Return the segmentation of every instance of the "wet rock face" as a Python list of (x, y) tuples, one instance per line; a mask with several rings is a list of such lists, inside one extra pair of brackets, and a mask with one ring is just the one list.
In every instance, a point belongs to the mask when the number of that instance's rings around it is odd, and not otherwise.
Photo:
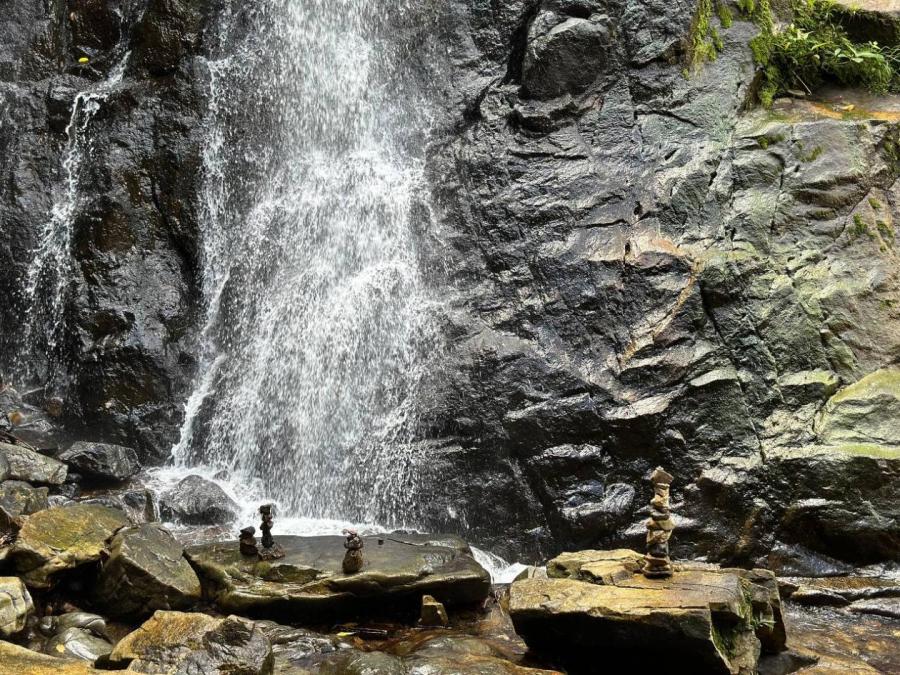
[(111, 664), (138, 672), (221, 672), (244, 673), (248, 675), (269, 675), (273, 670), (272, 646), (261, 630), (248, 620), (235, 616), (217, 619), (204, 614), (158, 611), (135, 631), (126, 636), (118, 643), (109, 658)]
[[(4, 224), (4, 241), (0, 246), (0, 281), (5, 289), (22, 289), (44, 228), (54, 210), (70, 205), (71, 268), (65, 270), (63, 323), (65, 338), (53, 349), (23, 344), (26, 296), (15, 295), (0, 310), (0, 366), (5, 378), (29, 378), (29, 387), (51, 379), (51, 394), (63, 396), (65, 421), (72, 429), (89, 429), (91, 436), (135, 447), (144, 458), (158, 459), (166, 455), (177, 435), (183, 401), (191, 382), (191, 332), (196, 312), (196, 197), (199, 178), (200, 124), (204, 111), (203, 86), (190, 66), (201, 48), (200, 35), (208, 15), (208, 4), (161, 0), (146, 7), (89, 0), (55, 3), (15, 0), (4, 19), (5, 52), (0, 58), (0, 97), (4, 116), (0, 131), (0, 182), (9, 189), (0, 190), (0, 219)], [(120, 83), (88, 105), (86, 98), (106, 80), (127, 52), (126, 74)], [(75, 147), (74, 200), (67, 194), (65, 160)], [(48, 270), (42, 278), (47, 297), (57, 271)], [(35, 335), (44, 336), (39, 307)], [(26, 375), (21, 368), (24, 353), (32, 368)], [(81, 111), (70, 127), (78, 98)], [(81, 56), (90, 59), (86, 66), (76, 63)], [(96, 113), (85, 112), (96, 103)]]
[(188, 547), (185, 555), (198, 572), (204, 587), (204, 596), (213, 599), (222, 611), (267, 618), (285, 618), (294, 621), (365, 615), (383, 616), (405, 611), (415, 612), (420, 608), (423, 595), (428, 595), (448, 606), (473, 606), (483, 601), (490, 591), (490, 576), (474, 559), (465, 542), (457, 538), (394, 534), (384, 537), (380, 546), (375, 538), (364, 538), (362, 570), (349, 574), (343, 572), (344, 538), (336, 536), (297, 537), (293, 536), (278, 537), (277, 542), (286, 554), (278, 560), (261, 561), (255, 556), (242, 556), (236, 541)]
[(110, 444), (77, 442), (57, 457), (89, 481), (104, 483), (114, 483), (121, 482), (135, 475), (141, 468), (135, 451), (131, 448)]
[(217, 485), (196, 475), (191, 475), (183, 479), (173, 488), (161, 496), (159, 505), (161, 519), (195, 525), (222, 525), (232, 523), (240, 512), (238, 505)]
[(168, 531), (158, 524), (147, 523), (140, 526), (120, 530), (109, 542), (109, 554), (100, 572), (95, 593), (96, 600), (104, 606), (108, 614), (119, 617), (145, 617), (157, 609), (187, 609), (199, 600), (201, 591), (199, 578), (183, 556), (183, 548)]
[[(420, 446), (426, 520), (518, 556), (588, 545), (637, 545), (641, 533), (639, 510), (649, 497), (644, 477), (658, 464), (685, 478), (672, 489), (680, 520), (672, 545), (675, 558), (697, 554), (753, 565), (777, 547), (802, 547), (812, 555), (852, 561), (894, 558), (897, 488), (884, 481), (895, 449), (893, 373), (900, 353), (899, 272), (896, 243), (899, 118), (894, 103), (874, 102), (855, 119), (844, 118), (833, 104), (777, 102), (773, 113), (750, 106), (754, 65), (747, 44), (757, 29), (740, 19), (721, 33), (724, 45), (716, 61), (683, 73), (683, 47), (697, 3), (690, 2), (502, 2), (503, 11), (487, 14), (478, 2), (458, 3), (474, 41), (450, 34), (446, 115), (436, 133), (428, 161), (439, 221), (429, 250), (435, 257), (435, 286), (443, 289), (448, 353), (427, 403), (428, 440)], [(841, 477), (838, 487), (816, 496), (814, 475), (840, 476), (838, 447), (861, 442), (885, 460)], [(757, 467), (726, 487), (710, 491), (705, 473), (746, 462)], [(864, 544), (856, 550), (848, 543), (858, 534)]]

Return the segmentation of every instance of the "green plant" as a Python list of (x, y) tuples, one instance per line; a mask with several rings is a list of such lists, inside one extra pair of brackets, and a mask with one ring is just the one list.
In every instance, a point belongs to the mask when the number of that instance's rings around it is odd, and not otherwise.
[(869, 204), (873, 210), (878, 210), (880, 209), (882, 205), (880, 201), (874, 198), (870, 197), (868, 200)]
[(699, 0), (692, 24), (688, 40), (687, 61), (690, 66), (694, 66), (705, 61), (711, 61), (716, 59), (719, 52), (724, 51), (724, 42), (717, 27), (711, 24), (714, 10), (723, 29), (729, 29), (733, 23), (733, 16), (730, 9), (724, 4), (724, 0)]
[(780, 31), (775, 31), (770, 6), (753, 0), (740, 0), (739, 7), (759, 25), (760, 34), (750, 42), (755, 59), (762, 69), (763, 79), (759, 93), (760, 101), (768, 107), (777, 95), (795, 89), (811, 93), (814, 88), (829, 80), (836, 81), (847, 86), (861, 86), (875, 93), (885, 93), (895, 86), (900, 70), (900, 54), (898, 50), (882, 47), (876, 42), (854, 43), (838, 21), (836, 5), (830, 0), (793, 0), (793, 22)]

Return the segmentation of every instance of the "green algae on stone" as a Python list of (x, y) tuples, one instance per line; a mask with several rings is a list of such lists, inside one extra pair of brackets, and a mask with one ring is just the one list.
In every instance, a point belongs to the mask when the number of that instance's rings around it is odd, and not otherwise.
[(183, 548), (167, 530), (157, 523), (146, 523), (136, 527), (125, 528), (116, 533), (109, 543), (109, 557), (104, 563), (97, 582), (96, 598), (111, 616), (146, 616), (156, 610), (186, 609), (200, 599), (201, 587), (199, 579), (183, 555)]
[(122, 511), (94, 504), (73, 504), (44, 510), (26, 517), (9, 555), (17, 572), (30, 587), (47, 588), (52, 585), (52, 577), (55, 573), (100, 560), (108, 539), (120, 528), (128, 524), (128, 519)]
[(883, 369), (874, 372), (839, 391), (829, 399), (816, 425), (815, 430), (821, 443), (831, 445), (851, 444), (900, 446), (900, 369)]

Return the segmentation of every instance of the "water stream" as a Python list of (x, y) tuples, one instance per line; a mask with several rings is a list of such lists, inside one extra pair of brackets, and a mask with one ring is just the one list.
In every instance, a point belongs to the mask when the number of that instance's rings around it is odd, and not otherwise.
[(436, 339), (417, 251), (417, 231), (425, 226), (423, 167), (424, 137), (430, 120), (421, 95), (406, 90), (414, 81), (410, 55), (401, 31), (429, 19), (418, 2), (346, 0), (268, 1), (253, 7), (236, 6), (224, 15), (208, 66), (210, 104), (207, 117), (201, 219), (205, 314), (198, 379), (173, 456), (177, 474), (204, 467), (238, 489), (244, 501), (274, 498), (283, 513), (297, 518), (397, 524), (409, 521), (412, 507), (409, 449), (416, 422), (416, 391)]

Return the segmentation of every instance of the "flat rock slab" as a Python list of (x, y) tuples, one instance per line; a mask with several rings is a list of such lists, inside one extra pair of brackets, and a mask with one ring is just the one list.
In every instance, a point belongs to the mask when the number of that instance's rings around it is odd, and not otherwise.
[(680, 566), (670, 579), (647, 579), (633, 568), (639, 554), (621, 550), (616, 551), (590, 551), (564, 555), (548, 564), (549, 579), (532, 578), (514, 582), (510, 590), (510, 613), (518, 634), (537, 652), (580, 669), (597, 667), (597, 645), (603, 645), (602, 656), (639, 668), (651, 669), (662, 664), (666, 672), (754, 673), (762, 649), (773, 652), (784, 648), (784, 630), (776, 581), (771, 572), (732, 570), (703, 565)]
[(490, 589), (490, 576), (472, 557), (465, 542), (455, 537), (429, 537), (422, 535), (386, 535), (381, 546), (377, 537), (364, 537), (364, 568), (358, 573), (346, 576), (341, 570), (344, 538), (337, 536), (298, 537), (292, 536), (275, 538), (286, 554), (283, 559), (266, 562), (241, 556), (237, 541), (190, 547), (185, 554), (200, 576), (206, 595), (213, 599), (223, 611), (266, 617), (288, 616), (295, 619), (380, 613), (388, 613), (403, 608), (417, 609), (423, 594), (431, 595), (446, 605), (466, 605), (478, 603), (486, 598)]
[(47, 588), (52, 585), (52, 574), (99, 560), (109, 538), (120, 528), (129, 523), (124, 512), (102, 506), (83, 504), (72, 504), (66, 506), (47, 509), (26, 517), (17, 538), (9, 554), (17, 572), (30, 587)]

